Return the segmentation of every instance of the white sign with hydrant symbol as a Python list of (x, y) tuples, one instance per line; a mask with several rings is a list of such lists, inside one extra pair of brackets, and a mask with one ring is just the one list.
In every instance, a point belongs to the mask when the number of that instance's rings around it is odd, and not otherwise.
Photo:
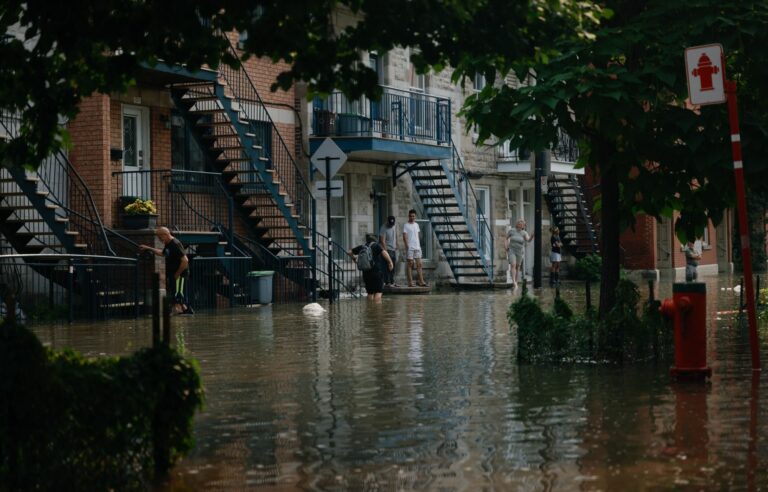
[(690, 99), (693, 104), (698, 105), (718, 104), (726, 101), (724, 86), (723, 47), (719, 44), (706, 45), (687, 48), (685, 52), (686, 72)]

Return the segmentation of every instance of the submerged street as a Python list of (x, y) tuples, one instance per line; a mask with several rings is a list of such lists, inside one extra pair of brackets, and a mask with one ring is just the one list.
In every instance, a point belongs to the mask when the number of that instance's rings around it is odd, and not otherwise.
[[(738, 296), (730, 289), (738, 279), (712, 276), (708, 281), (708, 358), (714, 374), (709, 384), (671, 384), (667, 364), (614, 367), (570, 366), (518, 366), (515, 360), (516, 336), (507, 324), (506, 311), (513, 297), (509, 291), (439, 292), (424, 296), (388, 296), (379, 305), (360, 300), (341, 301), (321, 316), (305, 316), (298, 303), (174, 318), (174, 343), (199, 362), (207, 399), (195, 422), (196, 449), (172, 470), (171, 480), (160, 490), (411, 490), (761, 490), (768, 486), (768, 381), (764, 373), (759, 384), (752, 386), (747, 329), (737, 325)], [(151, 343), (150, 321), (116, 321), (95, 325), (36, 326), (34, 330), (44, 343), (58, 349), (71, 347), (89, 356), (126, 354)], [(562, 293), (579, 312), (583, 303), (583, 285), (567, 284)], [(671, 283), (665, 282), (657, 296), (671, 295)], [(536, 295), (551, 302), (552, 291), (546, 288)], [(763, 341), (761, 353), (765, 361), (768, 347)]]

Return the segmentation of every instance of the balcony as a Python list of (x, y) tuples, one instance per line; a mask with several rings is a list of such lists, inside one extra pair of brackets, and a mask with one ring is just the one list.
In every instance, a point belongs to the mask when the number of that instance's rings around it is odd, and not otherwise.
[(444, 159), (451, 158), (451, 109), (449, 100), (417, 92), (412, 92), (384, 87), (381, 100), (374, 101), (364, 97), (357, 100), (350, 100), (340, 92), (335, 92), (326, 98), (316, 97), (313, 103), (310, 149), (313, 153), (324, 139), (330, 137), (354, 160), (381, 162)]
[[(558, 128), (558, 139), (556, 144), (550, 151), (549, 173), (566, 174), (584, 174), (584, 170), (575, 168), (579, 158), (578, 142), (565, 132), (562, 128)], [(531, 152), (524, 149), (516, 149), (511, 147), (509, 141), (498, 145), (496, 160), (498, 173), (518, 173), (533, 174)]]

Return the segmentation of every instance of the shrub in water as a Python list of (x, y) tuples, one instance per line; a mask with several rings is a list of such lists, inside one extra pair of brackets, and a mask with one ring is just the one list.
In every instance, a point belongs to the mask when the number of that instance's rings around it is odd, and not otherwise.
[(578, 259), (575, 264), (573, 270), (573, 277), (578, 280), (599, 281), (601, 277), (602, 265), (602, 259), (601, 255), (591, 254)]
[(598, 319), (595, 312), (591, 310), (582, 315), (575, 315), (565, 301), (557, 297), (551, 312), (543, 312), (535, 300), (525, 295), (511, 305), (508, 314), (509, 323), (518, 332), (518, 361), (524, 363), (547, 362), (581, 362), (594, 361), (610, 363), (622, 363), (669, 356), (671, 352), (671, 327), (659, 316), (657, 303), (648, 306), (641, 318), (638, 314), (639, 290), (630, 280), (621, 279), (617, 289), (617, 302), (603, 319)]
[(35, 336), (23, 327), (6, 324), (0, 327), (0, 417), (0, 485), (0, 490), (144, 490), (154, 474), (166, 472), (175, 461), (192, 448), (192, 417), (202, 403), (202, 388), (197, 368), (171, 348), (162, 346), (140, 350), (131, 356), (91, 360), (71, 351), (57, 353), (44, 349)]

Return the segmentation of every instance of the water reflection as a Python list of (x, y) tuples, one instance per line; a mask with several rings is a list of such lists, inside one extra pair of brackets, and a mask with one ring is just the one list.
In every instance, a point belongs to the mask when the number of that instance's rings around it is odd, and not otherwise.
[[(671, 385), (666, 365), (623, 368), (518, 366), (515, 362), (515, 334), (508, 329), (506, 311), (513, 297), (507, 292), (438, 293), (419, 297), (386, 297), (381, 304), (353, 301), (338, 303), (319, 316), (305, 316), (297, 306), (277, 306), (176, 320), (176, 339), (200, 363), (207, 392), (207, 405), (196, 421), (197, 448), (175, 471), (167, 490), (275, 489), (280, 490), (521, 490), (736, 489), (759, 490), (768, 486), (768, 435), (765, 379), (751, 381), (748, 337), (732, 312), (738, 299), (711, 282), (708, 297), (710, 319), (708, 355), (714, 374), (709, 385)], [(38, 328), (38, 334), (52, 346), (72, 346), (91, 355), (125, 353), (150, 342), (148, 324), (128, 322), (97, 326)], [(563, 288), (563, 297), (583, 305), (583, 288)], [(547, 289), (535, 293), (551, 303), (553, 293)], [(657, 297), (669, 296), (671, 287), (661, 285)]]

